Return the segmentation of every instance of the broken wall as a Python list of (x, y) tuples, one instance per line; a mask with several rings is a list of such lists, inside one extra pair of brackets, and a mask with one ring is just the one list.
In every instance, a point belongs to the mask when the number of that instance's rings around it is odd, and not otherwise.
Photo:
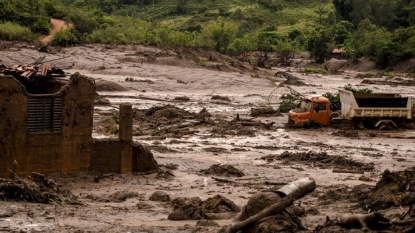
[(77, 73), (70, 77), (69, 82), (57, 94), (35, 95), (28, 94), (24, 86), (11, 76), (0, 76), (0, 85), (0, 177), (8, 177), (14, 160), (18, 163), (16, 172), (20, 176), (25, 176), (33, 172), (47, 173), (60, 172), (64, 173), (89, 169), (93, 142), (92, 135), (95, 84), (93, 80)]
[(93, 149), (91, 156), (90, 170), (102, 173), (116, 173), (145, 172), (158, 171), (158, 166), (154, 158), (152, 153), (146, 146), (126, 140), (108, 139), (95, 139)]

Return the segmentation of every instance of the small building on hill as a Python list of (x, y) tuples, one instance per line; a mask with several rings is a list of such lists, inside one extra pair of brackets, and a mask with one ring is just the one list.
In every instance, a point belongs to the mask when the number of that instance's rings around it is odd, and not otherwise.
[(334, 48), (330, 54), (331, 59), (332, 58), (343, 59), (345, 58), (345, 50), (341, 48), (335, 48), (335, 50)]

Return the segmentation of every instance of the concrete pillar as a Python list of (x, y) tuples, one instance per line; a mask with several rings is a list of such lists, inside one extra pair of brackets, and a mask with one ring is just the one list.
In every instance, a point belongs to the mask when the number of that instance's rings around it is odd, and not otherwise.
[(131, 104), (121, 104), (120, 106), (119, 119), (119, 140), (123, 140), (130, 141), (132, 140), (133, 126), (133, 113)]

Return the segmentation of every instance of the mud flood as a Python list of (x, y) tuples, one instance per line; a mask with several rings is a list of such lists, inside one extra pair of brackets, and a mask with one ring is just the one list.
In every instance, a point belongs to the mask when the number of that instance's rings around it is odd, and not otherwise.
[[(60, 58), (56, 63), (68, 73), (79, 72), (94, 79), (98, 90), (94, 116), (94, 138), (118, 137), (117, 117), (120, 102), (133, 104), (134, 116), (133, 139), (146, 145), (151, 149), (160, 168), (159, 172), (148, 174), (101, 174), (90, 172), (44, 175), (62, 190), (68, 190), (71, 196), (41, 203), (33, 203), (26, 199), (17, 201), (7, 196), (0, 179), (0, 232), (69, 232), (80, 231), (103, 232), (218, 232), (225, 226), (235, 224), (242, 213), (248, 213), (250, 200), (259, 195), (266, 195), (258, 198), (270, 200), (263, 208), (276, 201), (270, 193), (304, 176), (315, 179), (316, 189), (299, 200), (272, 221), (280, 223), (279, 228), (269, 223), (245, 229), (241, 232), (312, 232), (358, 232), (367, 230), (363, 225), (352, 231), (340, 224), (340, 218), (346, 214), (367, 214), (375, 211), (385, 217), (389, 225), (381, 229), (396, 232), (413, 227), (413, 206), (415, 199), (411, 186), (413, 178), (415, 130), (397, 129), (384, 131), (372, 130), (352, 130), (327, 127), (312, 129), (286, 128), (287, 113), (271, 113), (252, 116), (252, 109), (267, 106), (278, 109), (282, 96), (291, 93), (282, 83), (287, 79), (273, 75), (278, 72), (287, 72), (302, 81), (290, 87), (303, 94), (316, 94), (333, 93), (347, 84), (361, 88), (370, 88), (377, 92), (394, 92), (413, 96), (412, 75), (396, 73), (394, 78), (380, 76), (364, 78), (366, 63), (332, 74), (304, 74), (301, 67), (308, 62), (300, 59), (297, 66), (263, 69), (211, 52), (198, 52), (197, 57), (207, 60), (204, 65), (197, 64), (191, 52), (186, 56), (174, 50), (131, 46), (95, 46), (65, 48), (44, 54), (29, 46), (15, 46), (1, 52), (1, 62), (8, 65), (30, 63), (36, 58), (46, 55), (50, 60)], [(412, 221), (407, 225), (391, 224), (403, 220)], [(147, 59), (146, 54), (154, 54), (155, 59)], [(366, 227), (374, 231), (379, 231), (368, 223)]]

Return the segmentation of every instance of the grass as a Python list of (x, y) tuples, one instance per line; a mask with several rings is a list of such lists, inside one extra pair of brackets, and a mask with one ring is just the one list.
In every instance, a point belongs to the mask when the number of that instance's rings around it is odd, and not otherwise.
[(0, 39), (3, 40), (9, 40), (11, 41), (16, 40), (27, 41), (36, 38), (36, 35), (32, 33), (28, 27), (24, 27), (16, 23), (10, 22), (5, 22), (0, 24)]
[(323, 74), (327, 74), (327, 72), (324, 68), (312, 67), (306, 67), (305, 69), (304, 67), (304, 72), (308, 74), (308, 73)]

